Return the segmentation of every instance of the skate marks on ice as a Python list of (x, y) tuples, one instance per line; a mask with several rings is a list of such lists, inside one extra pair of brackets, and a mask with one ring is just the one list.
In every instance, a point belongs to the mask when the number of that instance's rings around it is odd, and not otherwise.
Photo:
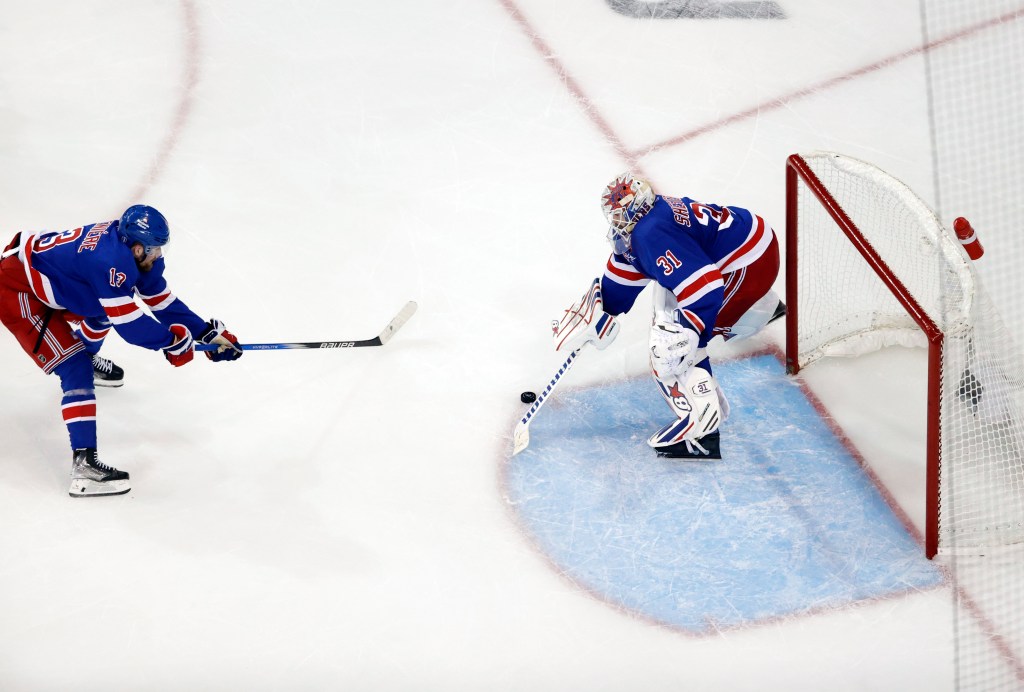
[(722, 429), (722, 462), (657, 459), (644, 441), (663, 422), (667, 411), (650, 380), (638, 379), (561, 393), (534, 425), (532, 445), (522, 453), (508, 459), (503, 470), (506, 497), (524, 531), (562, 573), (602, 600), (663, 625), (697, 635), (939, 587), (946, 582), (938, 567), (924, 558), (922, 547), (889, 505), (850, 451), (826, 423), (799, 386), (786, 377), (776, 356), (763, 355), (716, 365), (715, 372), (730, 398), (733, 413)]

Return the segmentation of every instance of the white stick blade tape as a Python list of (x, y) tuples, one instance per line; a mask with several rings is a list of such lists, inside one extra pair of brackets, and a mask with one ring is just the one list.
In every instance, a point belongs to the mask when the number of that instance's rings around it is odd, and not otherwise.
[(388, 342), (395, 332), (405, 324), (417, 310), (418, 304), (414, 301), (409, 301), (395, 317), (385, 328), (379, 336), (382, 345)]
[(529, 426), (521, 422), (515, 428), (513, 440), (514, 441), (513, 452), (513, 457), (529, 445)]

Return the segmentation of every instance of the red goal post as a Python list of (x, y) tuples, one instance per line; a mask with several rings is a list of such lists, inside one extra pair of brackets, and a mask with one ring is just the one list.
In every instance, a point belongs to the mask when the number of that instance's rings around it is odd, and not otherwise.
[(1024, 385), (1017, 348), (985, 293), (970, 259), (954, 235), (909, 187), (871, 164), (831, 152), (789, 156), (787, 163), (786, 289), (787, 305), (786, 369), (793, 375), (824, 356), (854, 356), (892, 345), (921, 346), (928, 348), (926, 425), (925, 552), (930, 559), (939, 552), (968, 552), (1024, 541), (1024, 432), (1020, 415)]

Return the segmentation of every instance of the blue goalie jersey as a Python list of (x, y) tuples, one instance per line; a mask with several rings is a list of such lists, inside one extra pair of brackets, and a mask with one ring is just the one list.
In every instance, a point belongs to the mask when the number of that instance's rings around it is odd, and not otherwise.
[[(165, 266), (163, 257), (157, 259), (150, 271), (141, 271), (136, 264), (130, 247), (123, 242), (117, 232), (119, 221), (115, 220), (92, 224), (66, 231), (23, 234), (19, 252), (31, 288), (36, 297), (51, 308), (62, 309), (96, 324), (110, 325), (129, 343), (154, 350), (162, 349), (174, 340), (168, 326), (182, 323), (194, 336), (206, 329), (206, 323), (172, 294), (163, 275)], [(151, 310), (153, 318), (136, 302), (136, 296)]]
[(773, 231), (762, 218), (743, 208), (702, 203), (687, 197), (658, 196), (650, 211), (637, 222), (630, 236), (630, 250), (624, 255), (613, 254), (609, 259), (601, 282), (605, 311), (616, 316), (629, 310), (644, 287), (653, 280), (675, 295), (679, 313), (701, 337), (701, 342), (706, 343), (711, 337), (715, 322), (724, 300), (724, 275), (740, 270), (758, 259), (772, 243)]

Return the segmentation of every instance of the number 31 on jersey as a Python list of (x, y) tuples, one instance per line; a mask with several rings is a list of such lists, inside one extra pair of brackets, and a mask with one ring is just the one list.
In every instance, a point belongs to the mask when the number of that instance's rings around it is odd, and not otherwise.
[(656, 260), (656, 264), (663, 269), (663, 272), (665, 276), (672, 274), (674, 270), (679, 268), (683, 265), (670, 250), (666, 250), (665, 254), (661, 256)]

